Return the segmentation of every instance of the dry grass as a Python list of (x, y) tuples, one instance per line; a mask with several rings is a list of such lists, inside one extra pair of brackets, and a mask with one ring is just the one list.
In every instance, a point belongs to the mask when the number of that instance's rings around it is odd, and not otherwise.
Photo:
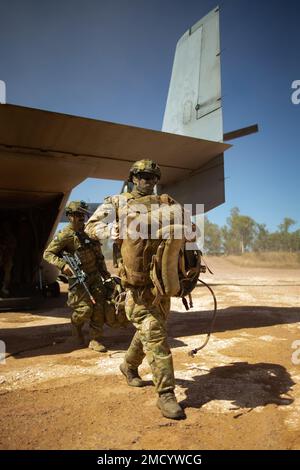
[(287, 252), (267, 252), (263, 253), (245, 253), (242, 255), (232, 255), (226, 256), (226, 260), (227, 260), (233, 264), (244, 267), (254, 267), (277, 268), (280, 266), (282, 268), (289, 268), (300, 269), (300, 252), (293, 253)]

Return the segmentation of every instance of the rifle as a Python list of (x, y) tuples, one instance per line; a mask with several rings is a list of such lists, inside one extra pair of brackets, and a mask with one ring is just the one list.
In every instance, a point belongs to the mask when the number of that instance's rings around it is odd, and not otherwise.
[(87, 275), (81, 268), (82, 263), (77, 253), (75, 252), (73, 256), (65, 252), (64, 252), (62, 257), (64, 260), (70, 267), (74, 273), (76, 279), (72, 285), (70, 285), (70, 289), (73, 289), (77, 284), (81, 284), (84, 288), (90, 299), (93, 304), (95, 305), (96, 303), (95, 299), (91, 293), (86, 283), (88, 277)]

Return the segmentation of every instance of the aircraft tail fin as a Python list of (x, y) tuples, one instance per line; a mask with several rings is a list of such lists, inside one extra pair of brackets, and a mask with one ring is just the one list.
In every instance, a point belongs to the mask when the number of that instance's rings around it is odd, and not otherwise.
[(164, 117), (162, 131), (215, 141), (223, 141), (223, 132), (221, 98), (220, 55), (219, 22), (219, 7), (216, 7), (187, 31), (179, 40), (176, 48), (170, 85)]

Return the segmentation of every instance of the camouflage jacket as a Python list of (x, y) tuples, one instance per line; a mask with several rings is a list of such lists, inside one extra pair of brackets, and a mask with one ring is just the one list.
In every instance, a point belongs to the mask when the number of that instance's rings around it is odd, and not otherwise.
[[(110, 196), (105, 198), (103, 204), (101, 204), (87, 222), (85, 227), (85, 231), (89, 236), (91, 238), (96, 240), (110, 238), (115, 241), (119, 241), (119, 226), (120, 214), (124, 208), (126, 209), (128, 202), (133, 200), (138, 203), (139, 199), (144, 203), (145, 199), (158, 198), (154, 195), (145, 196), (135, 191), (130, 192), (132, 193), (122, 193), (118, 195)], [(170, 205), (178, 203), (168, 195), (164, 194), (159, 197), (162, 203)]]
[(101, 249), (101, 245), (99, 241), (93, 240), (84, 232), (75, 232), (69, 223), (64, 229), (59, 232), (50, 243), (44, 254), (44, 259), (58, 268), (62, 270), (66, 264), (62, 257), (64, 251), (71, 255), (76, 251), (81, 261), (83, 271), (89, 274), (97, 271), (105, 276), (109, 275)]

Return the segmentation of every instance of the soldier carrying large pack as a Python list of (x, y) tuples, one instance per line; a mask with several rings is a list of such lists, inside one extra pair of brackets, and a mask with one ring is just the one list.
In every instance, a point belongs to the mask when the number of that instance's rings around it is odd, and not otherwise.
[[(181, 289), (178, 280), (178, 266), (180, 255), (182, 256), (185, 239), (181, 237), (174, 237), (175, 228), (183, 229), (182, 223), (177, 225), (174, 219), (165, 227), (161, 222), (163, 210), (174, 206), (183, 215), (183, 208), (168, 195), (154, 195), (153, 190), (161, 175), (160, 167), (152, 160), (142, 160), (134, 163), (130, 171), (129, 181), (133, 183), (133, 191), (106, 198), (86, 224), (85, 230), (91, 238), (97, 239), (110, 235), (115, 241), (115, 260), (118, 265), (122, 283), (126, 290), (125, 307), (127, 318), (135, 325), (136, 331), (120, 369), (130, 386), (139, 387), (144, 386), (137, 370), (145, 356), (151, 368), (154, 382), (158, 396), (157, 405), (164, 416), (173, 419), (181, 419), (185, 417), (185, 413), (178, 403), (174, 394), (175, 384), (173, 362), (167, 339), (166, 322), (170, 309), (170, 297), (179, 294)], [(199, 274), (197, 261), (194, 267), (195, 280)], [(114, 222), (109, 232), (110, 222)], [(133, 233), (135, 227), (139, 234)], [(124, 227), (127, 231), (124, 236)]]

